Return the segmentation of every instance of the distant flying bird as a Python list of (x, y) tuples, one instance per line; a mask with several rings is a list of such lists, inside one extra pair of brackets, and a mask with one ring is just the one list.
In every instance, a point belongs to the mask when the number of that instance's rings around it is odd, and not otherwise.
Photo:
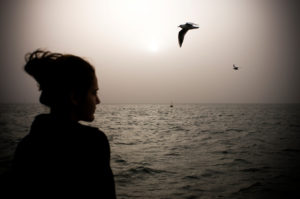
[(180, 32), (179, 30), (178, 38), (179, 44), (181, 48), (184, 38), (184, 37), (188, 30), (193, 29), (198, 29), (199, 27), (198, 25), (190, 22), (186, 22), (188, 23), (177, 26), (181, 28), (183, 29)]
[(233, 70), (239, 70), (239, 66), (238, 68), (234, 63), (233, 65)]

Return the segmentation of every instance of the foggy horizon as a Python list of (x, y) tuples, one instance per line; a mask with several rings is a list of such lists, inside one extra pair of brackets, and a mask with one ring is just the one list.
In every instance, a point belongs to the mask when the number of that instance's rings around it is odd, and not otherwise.
[[(0, 23), (1, 29), (0, 44), (0, 103), (38, 103), (40, 94), (36, 81), (22, 70), (25, 64), (24, 55), (39, 48), (55, 52), (78, 55), (95, 66), (99, 84), (99, 94), (102, 104), (163, 104), (202, 103), (206, 104), (223, 103), (270, 103), (275, 104), (300, 103), (300, 49), (299, 2), (295, 0), (231, 0), (223, 1), (217, 0), (159, 1), (133, 0), (129, 1), (113, 0), (100, 0), (73, 1), (67, 0), (40, 1), (34, 0), (29, 1), (5, 0), (0, 2)], [(181, 49), (178, 44), (179, 25), (188, 22), (199, 24), (199, 29), (187, 31)], [(232, 70), (233, 63), (241, 68), (237, 71)]]

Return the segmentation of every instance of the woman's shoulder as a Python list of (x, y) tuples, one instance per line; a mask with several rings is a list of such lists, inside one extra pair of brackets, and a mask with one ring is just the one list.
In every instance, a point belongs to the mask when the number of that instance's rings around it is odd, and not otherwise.
[(87, 131), (91, 133), (96, 135), (100, 134), (105, 135), (103, 131), (96, 127), (83, 124), (80, 124), (79, 122), (80, 129), (84, 131)]
[(90, 154), (98, 153), (105, 154), (104, 156), (107, 157), (104, 159), (109, 159), (110, 155), (110, 146), (109, 141), (106, 135), (103, 131), (98, 128), (81, 124), (80, 125), (80, 136), (78, 137), (80, 140), (80, 145), (85, 146), (85, 148), (91, 152)]
[(99, 128), (84, 124), (76, 122), (69, 122), (61, 120), (52, 116), (48, 114), (37, 115), (31, 127), (31, 130), (27, 139), (32, 140), (42, 141), (51, 144), (52, 142), (59, 143), (57, 142), (67, 143), (71, 142), (80, 143), (87, 143), (96, 144), (101, 142), (103, 144), (107, 143), (108, 141), (106, 134), (101, 130)]
[(102, 139), (106, 141), (107, 140), (107, 136), (106, 135), (103, 131), (96, 127), (86, 125), (82, 124), (78, 124), (80, 125), (81, 132), (85, 134), (84, 135), (89, 137), (91, 139)]

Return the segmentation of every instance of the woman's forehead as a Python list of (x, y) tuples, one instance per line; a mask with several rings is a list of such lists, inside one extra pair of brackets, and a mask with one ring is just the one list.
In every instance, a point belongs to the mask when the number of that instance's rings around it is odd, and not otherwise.
[(98, 80), (96, 76), (95, 74), (92, 82), (92, 88), (94, 89), (98, 89)]

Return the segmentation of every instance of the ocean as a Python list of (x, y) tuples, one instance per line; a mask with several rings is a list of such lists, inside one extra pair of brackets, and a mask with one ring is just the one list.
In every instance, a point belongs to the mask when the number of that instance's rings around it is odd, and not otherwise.
[[(300, 198), (300, 104), (174, 104), (173, 109), (167, 104), (101, 104), (97, 109), (94, 122), (86, 124), (100, 128), (108, 137), (111, 148), (111, 166), (115, 177), (117, 196), (120, 199), (138, 198), (143, 199), (153, 198), (164, 199), (228, 198), (232, 199), (243, 198)], [(33, 119), (37, 114), (50, 112), (47, 108), (38, 104), (0, 104), (0, 174), (5, 173), (9, 167), (16, 145), (28, 132)]]

